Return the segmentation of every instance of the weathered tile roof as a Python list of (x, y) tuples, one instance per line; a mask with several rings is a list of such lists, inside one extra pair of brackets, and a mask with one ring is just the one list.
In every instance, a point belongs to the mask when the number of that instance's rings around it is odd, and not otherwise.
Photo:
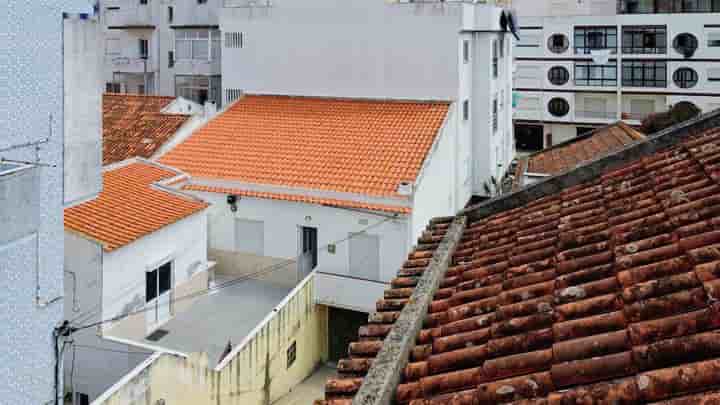
[[(434, 296), (393, 398), (400, 404), (554, 404), (647, 403), (660, 401), (664, 404), (714, 403), (720, 399), (720, 240), (720, 129), (711, 129), (684, 139), (670, 147), (631, 160), (611, 170), (589, 175), (595, 169), (579, 168), (577, 175), (590, 179), (556, 192), (546, 192), (571, 176), (542, 184), (504, 200), (493, 201), (462, 214), (475, 214), (454, 251), (453, 261)], [(419, 247), (410, 256), (369, 318), (369, 324), (359, 330), (359, 340), (349, 346), (349, 358), (338, 362), (339, 377), (327, 381), (326, 398), (317, 404), (349, 405), (379, 350), (432, 256), (432, 251), (443, 238), (448, 225), (435, 222), (421, 238)], [(512, 206), (532, 192), (545, 195), (528, 203)], [(606, 167), (620, 158), (610, 157), (596, 168)], [(648, 143), (632, 153), (655, 150)], [(496, 212), (483, 217), (479, 209)]]
[(535, 153), (526, 158), (524, 164), (527, 172), (554, 175), (571, 169), (582, 163), (595, 159), (618, 150), (628, 144), (644, 139), (645, 135), (621, 121), (614, 124), (594, 130), (590, 133)]
[(64, 223), (66, 229), (83, 235), (102, 244), (105, 251), (111, 251), (128, 244), (142, 237), (206, 208), (208, 204), (190, 197), (185, 197), (154, 188), (152, 183), (177, 176), (178, 173), (151, 164), (136, 162), (103, 173), (103, 190), (96, 199), (64, 210)]
[(280, 200), (322, 205), (334, 207), (352, 208), (401, 214), (409, 214), (412, 208), (404, 206), (384, 204), (366, 203), (357, 201), (329, 198), (323, 198), (293, 194), (269, 192), (261, 192), (231, 188), (220, 187), (191, 184), (187, 184), (182, 187), (183, 190), (230, 194), (254, 198)]
[(124, 94), (104, 94), (103, 99), (103, 165), (107, 165), (125, 160), (134, 157), (150, 158), (188, 119), (189, 115), (160, 113), (162, 109), (169, 105), (175, 98), (171, 97)]
[(399, 182), (415, 180), (426, 156), (446, 117), (450, 104), (446, 102), (427, 102), (247, 95), (161, 158), (161, 162), (180, 169), (196, 178), (233, 180), (248, 183), (333, 191), (378, 196), (395, 196)]

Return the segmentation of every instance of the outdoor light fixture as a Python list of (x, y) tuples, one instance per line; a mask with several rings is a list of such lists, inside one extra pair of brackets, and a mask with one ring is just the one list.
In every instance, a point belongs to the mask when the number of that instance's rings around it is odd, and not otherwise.
[(227, 202), (230, 207), (230, 209), (232, 212), (236, 212), (237, 210), (237, 202), (239, 199), (239, 197), (231, 194), (227, 196)]

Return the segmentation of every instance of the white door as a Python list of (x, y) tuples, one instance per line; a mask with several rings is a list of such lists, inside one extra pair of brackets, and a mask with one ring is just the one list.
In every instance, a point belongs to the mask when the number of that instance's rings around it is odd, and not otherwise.
[(361, 278), (371, 280), (380, 280), (380, 268), (379, 249), (380, 245), (379, 236), (375, 235), (371, 235), (363, 232), (358, 234), (351, 234), (349, 242), (349, 265), (350, 275)]
[(171, 316), (172, 278), (172, 262), (168, 262), (155, 269), (146, 272), (146, 321), (147, 331), (150, 332), (169, 320)]

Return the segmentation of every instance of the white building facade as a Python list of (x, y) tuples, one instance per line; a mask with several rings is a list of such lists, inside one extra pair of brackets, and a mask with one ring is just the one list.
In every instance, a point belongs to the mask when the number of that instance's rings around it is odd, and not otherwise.
[(105, 81), (107, 92), (121, 92), (184, 97), (204, 105), (205, 101), (214, 101), (219, 106), (221, 102), (221, 84), (220, 69), (221, 59), (220, 32), (218, 28), (218, 17), (223, 0), (181, 1), (106, 0), (100, 4), (104, 31)]
[(521, 39), (515, 46), (516, 66), (514, 77), (515, 130), (519, 149), (536, 150), (570, 139), (593, 128), (620, 120), (636, 126), (651, 113), (668, 111), (669, 106), (688, 101), (706, 112), (720, 107), (720, 28), (717, 23), (720, 4), (713, 1), (624, 1), (592, 0), (580, 3), (573, 1), (541, 1), (519, 0), (513, 3), (519, 14)]
[(3, 403), (24, 404), (56, 403), (62, 394), (62, 376), (56, 371), (62, 360), (58, 355), (54, 330), (63, 319), (63, 207), (94, 198), (100, 190), (101, 122), (100, 117), (101, 71), (99, 55), (100, 28), (92, 13), (90, 2), (65, 0), (40, 3), (11, 1), (5, 4), (2, 23), (12, 39), (3, 51), (4, 59), (0, 67), (3, 95), (0, 101), (0, 121), (4, 123), (0, 140), (0, 282), (4, 287), (0, 294), (2, 329), (0, 340), (7, 346), (0, 353), (0, 397)]

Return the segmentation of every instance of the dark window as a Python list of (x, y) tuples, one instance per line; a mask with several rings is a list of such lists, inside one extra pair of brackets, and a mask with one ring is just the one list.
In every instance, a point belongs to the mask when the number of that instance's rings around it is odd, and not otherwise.
[(676, 70), (673, 75), (673, 81), (678, 87), (686, 89), (694, 87), (697, 83), (698, 79), (698, 75), (695, 70), (685, 67)]
[(318, 245), (317, 228), (311, 227), (302, 227), (302, 236), (303, 238), (302, 251), (304, 255), (308, 255), (310, 259), (309, 270), (315, 269), (318, 263)]
[(138, 40), (139, 48), (139, 58), (143, 59), (147, 59), (148, 57), (148, 40), (146, 39), (140, 39)]
[(470, 51), (469, 46), (469, 42), (468, 40), (464, 40), (463, 43), (463, 50), (462, 48), (463, 56), (463, 62), (465, 63), (469, 62), (470, 55), (469, 54)]
[(148, 4), (148, 0), (140, 0), (139, 3), (139, 4), (144, 5)]
[(565, 99), (561, 98), (554, 98), (549, 101), (548, 106), (548, 110), (553, 116), (558, 117), (562, 117), (568, 114), (570, 108), (569, 104)]
[(590, 54), (592, 50), (610, 49), (614, 51), (617, 47), (617, 27), (576, 27), (574, 32), (575, 42), (574, 44), (575, 54)]
[(467, 121), (469, 118), (469, 100), (464, 100), (463, 103), (463, 120)]
[(630, 14), (681, 13), (716, 12), (720, 11), (720, 0), (623, 0), (623, 12)]
[(169, 6), (168, 9), (168, 22), (171, 23), (173, 22), (174, 16), (174, 10), (172, 6)]
[(665, 54), (667, 51), (667, 34), (665, 26), (624, 26), (622, 29), (622, 52), (625, 54)]
[(493, 114), (492, 118), (492, 122), (493, 132), (496, 132), (498, 128), (498, 103), (497, 99), (493, 99), (493, 107), (492, 114)]
[(534, 151), (543, 149), (543, 135), (544, 129), (542, 125), (537, 125), (515, 124), (514, 127), (514, 131), (516, 146), (517, 150), (528, 151)]
[(667, 87), (667, 62), (663, 61), (622, 61), (622, 85), (629, 87)]
[(146, 273), (146, 302), (149, 302), (161, 295), (170, 290), (172, 285), (172, 265), (170, 261), (157, 268)]
[(108, 82), (107, 84), (106, 82), (106, 92), (111, 93), (120, 93), (121, 91), (121, 84), (119, 83)]
[(285, 367), (289, 369), (292, 366), (296, 359), (296, 341), (293, 341), (289, 348), (287, 350), (287, 367)]
[(76, 397), (77, 405), (89, 405), (90, 403), (89, 397), (87, 394), (83, 393), (75, 392)]
[(600, 65), (589, 62), (577, 62), (574, 67), (575, 71), (574, 78), (575, 85), (580, 86), (592, 86), (613, 87), (617, 86), (617, 66), (615, 62), (604, 65)]
[(199, 4), (203, 4), (207, 3), (207, 0), (197, 0), (198, 5)]
[(673, 48), (679, 53), (686, 57), (690, 57), (694, 54), (698, 47), (698, 41), (696, 37), (692, 34), (688, 33), (681, 33), (676, 36), (673, 42)]
[(548, 72), (548, 80), (554, 85), (562, 85), (566, 84), (569, 80), (569, 72), (565, 67), (561, 66), (553, 66)]
[(587, 134), (595, 130), (595, 128), (589, 127), (576, 127), (576, 136), (581, 136), (585, 134)]
[(497, 40), (493, 40), (492, 51), (493, 52), (492, 59), (492, 73), (494, 78), (498, 78), (499, 65), (498, 67), (499, 62), (498, 49), (498, 42)]
[(569, 45), (569, 40), (567, 36), (563, 34), (554, 34), (549, 37), (548, 42), (548, 49), (552, 52), (558, 54), (564, 53), (568, 49)]
[(174, 67), (175, 58), (174, 57), (174, 52), (172, 51), (168, 51), (168, 68), (170, 68)]

